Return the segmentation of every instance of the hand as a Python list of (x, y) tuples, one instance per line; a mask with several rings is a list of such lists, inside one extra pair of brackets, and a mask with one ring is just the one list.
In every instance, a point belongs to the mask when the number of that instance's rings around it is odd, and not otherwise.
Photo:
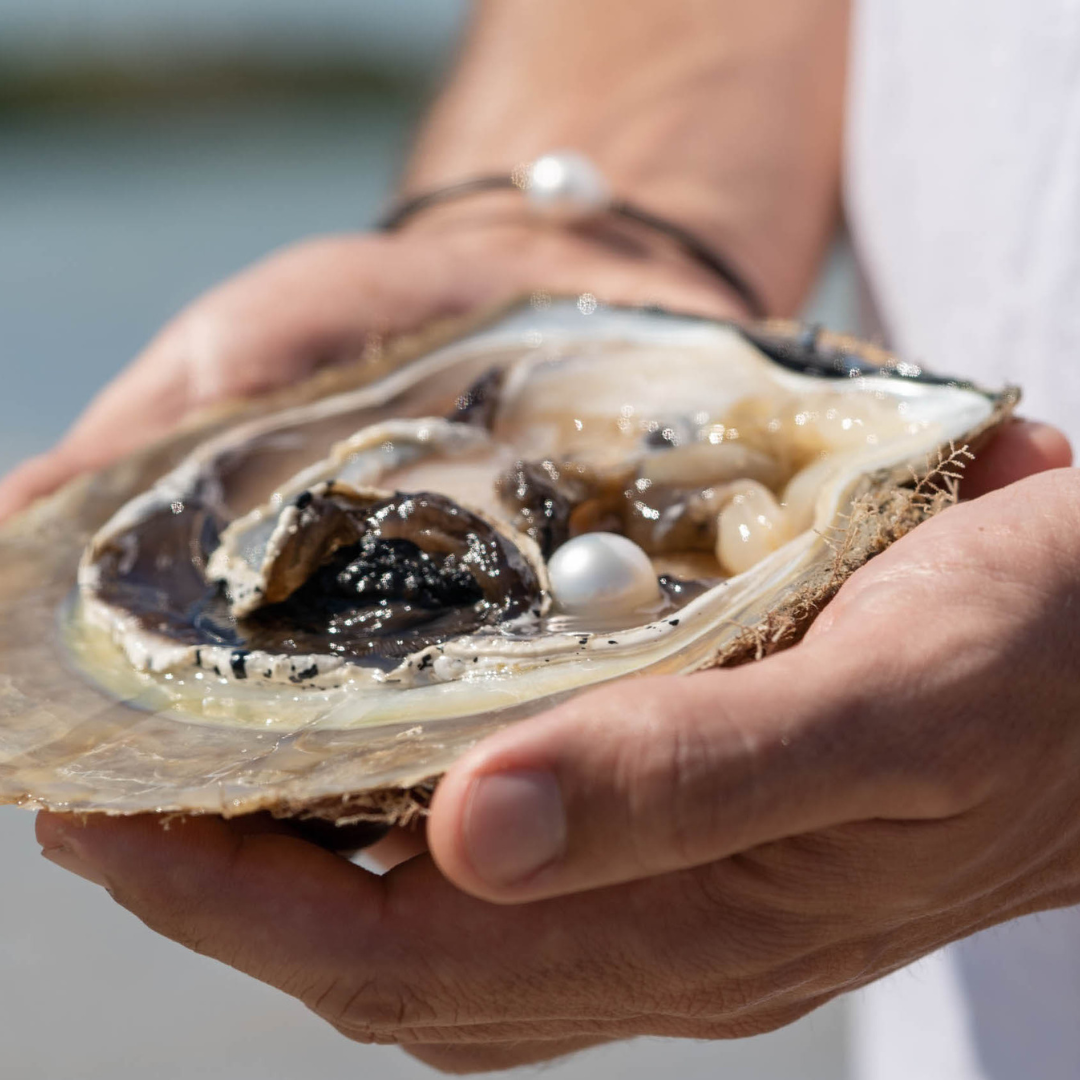
[(223, 401), (257, 395), (298, 381), (321, 367), (358, 359), (371, 339), (417, 328), (433, 320), (483, 309), (542, 288), (570, 294), (589, 290), (601, 298), (633, 303), (662, 302), (674, 308), (727, 317), (740, 311), (713, 278), (677, 252), (621, 246), (520, 222), (512, 208), (505, 215), (482, 203), (428, 215), (402, 234), (390, 236), (353, 235), (311, 241), (283, 251), (217, 288), (177, 317), (124, 373), (102, 392), (57, 447), (20, 467), (0, 483), (0, 521), (80, 473), (101, 467), (162, 436), (191, 413)]
[[(1073, 612), (1080, 587), (1080, 474), (1058, 469), (953, 509), (912, 533), (853, 577), (800, 646), (754, 665), (690, 677), (627, 682), (596, 691), (493, 737), (453, 768), (437, 792), (428, 831), (434, 857), (417, 855), (379, 878), (287, 834), (286, 828), (200, 818), (164, 830), (152, 819), (122, 821), (41, 816), (38, 835), (49, 857), (101, 883), (154, 929), (292, 993), (352, 1038), (403, 1043), (426, 1060), (453, 1071), (500, 1067), (554, 1055), (590, 1042), (645, 1033), (713, 1038), (749, 1035), (787, 1023), (841, 992), (860, 986), (958, 937), (1019, 914), (1080, 900), (1079, 684), (1071, 663), (1080, 637)], [(1017, 425), (984, 461), (983, 485), (1011, 479), (1005, 463), (1047, 468), (1068, 462), (1068, 446), (1048, 429)]]

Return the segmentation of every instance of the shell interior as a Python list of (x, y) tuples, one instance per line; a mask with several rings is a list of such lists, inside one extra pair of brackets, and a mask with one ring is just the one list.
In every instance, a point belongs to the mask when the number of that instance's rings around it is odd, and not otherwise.
[[(942, 448), (965, 443), (1006, 415), (1015, 397), (928, 375), (840, 339), (770, 325), (754, 329), (649, 310), (581, 306), (571, 300), (520, 304), (475, 330), (372, 371), (357, 366), (345, 390), (189, 432), (41, 503), (0, 532), (0, 800), (125, 814), (145, 810), (307, 813), (339, 819), (402, 816), (430, 780), (484, 734), (591, 686), (624, 677), (692, 671), (726, 659), (798, 589), (836, 583), (836, 544), (856, 501), (924, 474)], [(564, 544), (593, 531), (622, 532), (647, 553), (658, 584), (654, 599), (622, 610), (566, 610), (547, 561)], [(877, 548), (864, 536), (845, 572)]]

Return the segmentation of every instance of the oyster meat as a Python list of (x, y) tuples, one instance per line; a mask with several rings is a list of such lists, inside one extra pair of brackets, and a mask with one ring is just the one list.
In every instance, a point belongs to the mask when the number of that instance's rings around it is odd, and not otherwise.
[(859, 343), (781, 323), (750, 327), (661, 312), (544, 300), (520, 304), (465, 334), (409, 347), (338, 376), (340, 385), (299, 388), (295, 404), (263, 403), (230, 424), (217, 418), (40, 505), (0, 532), (0, 741), (0, 800), (121, 813), (149, 810), (238, 813), (264, 808), (344, 820), (408, 815), (454, 758), (484, 734), (591, 685), (640, 674), (684, 672), (745, 659), (796, 639), (849, 572), (949, 499), (951, 479), (926, 479), (946, 454), (983, 436), (1010, 411), (1016, 396), (931, 376)]

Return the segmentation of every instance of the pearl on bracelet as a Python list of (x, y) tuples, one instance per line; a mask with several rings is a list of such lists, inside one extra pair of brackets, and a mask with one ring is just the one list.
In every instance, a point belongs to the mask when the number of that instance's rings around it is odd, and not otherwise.
[(585, 220), (606, 212), (611, 205), (611, 190), (605, 178), (588, 158), (576, 151), (562, 151), (544, 155), (533, 162), (527, 169), (523, 190), (531, 209), (539, 215), (564, 221)]
[(618, 534), (596, 532), (584, 534), (568, 541), (555, 552), (547, 564), (551, 591), (555, 604), (562, 610), (571, 613), (603, 615), (625, 614), (656, 602), (659, 598), (659, 588), (654, 569), (646, 552), (632, 541)]

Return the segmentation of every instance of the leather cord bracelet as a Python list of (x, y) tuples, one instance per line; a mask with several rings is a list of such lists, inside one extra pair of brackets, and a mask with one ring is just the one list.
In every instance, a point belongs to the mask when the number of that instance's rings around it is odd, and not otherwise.
[(712, 272), (740, 297), (752, 318), (763, 318), (767, 312), (760, 294), (725, 256), (680, 225), (629, 202), (615, 198), (606, 179), (587, 157), (573, 150), (546, 154), (513, 174), (479, 176), (416, 195), (397, 204), (378, 221), (376, 227), (381, 231), (393, 231), (427, 208), (483, 192), (499, 190), (521, 190), (532, 213), (571, 224), (585, 222), (610, 214), (642, 225), (673, 240), (692, 259)]

